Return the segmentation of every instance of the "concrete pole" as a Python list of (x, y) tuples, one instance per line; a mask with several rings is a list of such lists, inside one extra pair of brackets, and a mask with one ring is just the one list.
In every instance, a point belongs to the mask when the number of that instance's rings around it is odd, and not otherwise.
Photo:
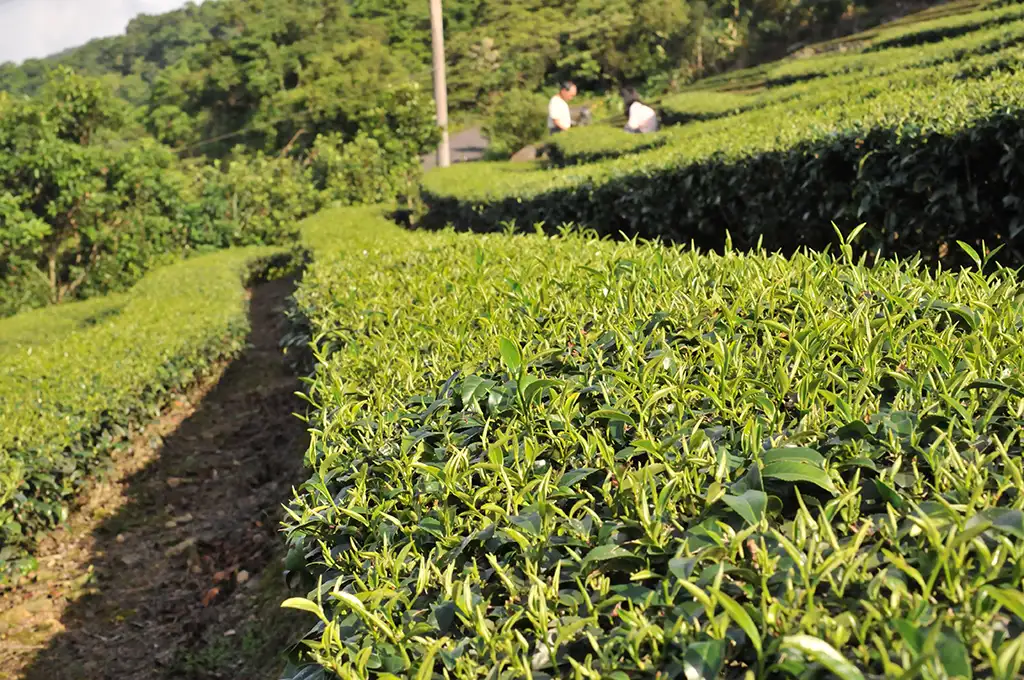
[(451, 162), (449, 141), (447, 95), (443, 30), (442, 7), (441, 0), (430, 0), (430, 9), (432, 33), (433, 55), (433, 75), (437, 122), (441, 130), (442, 139), (438, 151), (438, 167), (449, 167)]

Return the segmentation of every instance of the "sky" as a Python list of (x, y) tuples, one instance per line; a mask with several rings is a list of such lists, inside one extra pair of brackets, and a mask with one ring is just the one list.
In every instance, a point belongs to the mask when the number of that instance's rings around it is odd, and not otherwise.
[(9, 61), (20, 62), (28, 58), (44, 57), (84, 43), (94, 38), (123, 33), (129, 21), (139, 14), (159, 14), (185, 5), (187, 0), (0, 0), (0, 64)]

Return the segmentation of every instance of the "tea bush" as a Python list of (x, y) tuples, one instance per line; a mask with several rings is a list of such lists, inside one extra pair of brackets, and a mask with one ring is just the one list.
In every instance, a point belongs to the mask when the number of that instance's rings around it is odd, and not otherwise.
[(526, 146), (542, 139), (547, 133), (546, 117), (547, 113), (547, 100), (543, 95), (520, 89), (516, 89), (506, 93), (493, 104), (493, 110), (483, 127), (483, 134), (489, 139), (488, 156), (494, 158), (508, 158)]
[(65, 304), (57, 310), (50, 308), (39, 309), (0, 319), (0, 357), (6, 352), (19, 351), (52, 343), (72, 332), (98, 323), (120, 313), (127, 299), (126, 294), (112, 294), (82, 301)]
[(303, 280), (297, 298), (311, 325), (318, 366), (310, 387), (312, 442), (306, 457), (312, 476), (299, 490), (289, 514), (289, 577), (309, 594), (284, 603), (318, 618), (291, 675), (315, 678), (317, 666), (339, 677), (576, 678), (1018, 677), (1024, 665), (1024, 467), (1022, 463), (1024, 287), (1012, 270), (933, 271), (914, 261), (857, 264), (848, 236), (836, 253), (716, 255), (674, 247), (602, 240), (568, 231), (557, 237), (404, 232), (365, 211), (323, 213), (308, 224), (320, 254)]
[(1024, 19), (1024, 6), (1016, 2), (1011, 5), (1003, 7), (992, 4), (979, 8), (981, 11), (961, 15), (942, 17), (908, 26), (900, 25), (879, 30), (871, 40), (866, 51), (877, 51), (899, 47), (937, 42), (982, 29)]
[(923, 254), (929, 260), (943, 257), (956, 239), (1007, 245), (1007, 261), (1023, 261), (1017, 239), (1022, 223), (1019, 148), (1024, 110), (1024, 78), (1020, 69), (1020, 47), (964, 61), (857, 82), (841, 79), (830, 88), (825, 80), (813, 95), (736, 115), (666, 130), (667, 141), (659, 148), (594, 163), (541, 172), (527, 172), (498, 163), (433, 171), (424, 178), (424, 196), (430, 208), (425, 225), (495, 230), (510, 219), (527, 228), (537, 222), (586, 224), (606, 234), (626, 233), (720, 247), (728, 231), (738, 247), (764, 246), (789, 251), (801, 246), (820, 248), (832, 241), (828, 219), (850, 228), (864, 221), (870, 225), (861, 246), (885, 254)]
[(547, 142), (548, 154), (551, 165), (558, 167), (580, 164), (585, 164), (660, 147), (669, 140), (671, 132), (664, 130), (655, 133), (643, 134), (631, 134), (624, 131), (621, 126), (596, 125), (573, 129), (554, 136)]
[[(242, 349), (248, 327), (244, 282), (256, 263), (278, 252), (267, 247), (224, 251), (153, 271), (126, 295), (46, 309), (0, 322), (0, 575), (33, 564), (23, 553), (38, 532), (60, 523), (87, 477), (128, 429), (153, 417), (175, 392), (189, 386), (216, 361)], [(36, 341), (25, 338), (29, 325), (45, 336)]]
[[(851, 53), (825, 53), (806, 58), (791, 58), (705, 79), (694, 86), (699, 90), (731, 90), (778, 86), (798, 81), (860, 71), (881, 70), (889, 71), (914, 66), (925, 66), (987, 53), (1021, 43), (1020, 20), (1024, 18), (1018, 5), (1007, 9), (986, 10), (935, 20), (964, 25), (972, 29), (965, 34), (934, 43), (914, 44), (911, 40), (903, 47), (890, 47), (876, 51), (865, 49)], [(927, 31), (930, 22), (912, 24), (905, 28), (895, 27), (888, 29), (892, 35)], [(994, 16), (1006, 21), (985, 21)]]
[(684, 146), (690, 138), (702, 135), (705, 129), (685, 124), (727, 117), (733, 117), (771, 107), (770, 115), (777, 117), (791, 116), (795, 110), (813, 111), (825, 106), (834, 107), (836, 103), (855, 104), (876, 96), (884, 90), (893, 90), (941, 84), (964, 79), (978, 79), (996, 72), (1019, 70), (1024, 59), (1024, 49), (1014, 46), (991, 54), (977, 55), (965, 60), (938, 64), (915, 65), (894, 70), (878, 69), (867, 73), (855, 72), (820, 80), (802, 81), (746, 95), (726, 92), (687, 92), (665, 98), (658, 106), (661, 117), (672, 124), (655, 134), (631, 135), (606, 127), (572, 131), (553, 140), (551, 157), (554, 165), (561, 166), (588, 163), (647, 150), (669, 144)]
[(360, 133), (352, 142), (344, 143), (340, 135), (324, 135), (317, 138), (310, 155), (310, 165), (313, 185), (319, 192), (318, 205), (345, 205), (382, 203), (395, 200), (399, 195), (408, 195), (422, 173), (418, 157), (413, 160), (391, 154), (385, 153), (378, 140)]

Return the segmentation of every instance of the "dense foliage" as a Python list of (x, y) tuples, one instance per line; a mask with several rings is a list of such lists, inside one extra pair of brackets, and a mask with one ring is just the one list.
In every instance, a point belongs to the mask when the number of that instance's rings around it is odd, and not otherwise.
[[(527, 170), (514, 164), (491, 163), (432, 172), (424, 178), (429, 224), (498, 231), (511, 218), (527, 230), (537, 223), (580, 222), (612, 236), (621, 232), (721, 248), (729, 235), (736, 246), (792, 250), (801, 246), (820, 248), (832, 242), (829, 219), (846, 228), (868, 223), (861, 247), (886, 254), (921, 254), (929, 260), (960, 254), (953, 244), (956, 240), (1007, 246), (1001, 255), (1011, 262), (1024, 261), (1018, 235), (1024, 222), (1019, 149), (1024, 95), (1022, 71), (1024, 24), (1018, 6), (960, 16), (960, 20), (983, 28), (949, 40), (882, 51), (790, 61), (763, 70), (785, 84), (751, 95), (699, 92), (689, 107), (693, 118), (704, 102), (707, 120), (672, 127), (650, 137), (581, 130), (558, 141), (555, 160), (572, 167)], [(999, 15), (1016, 12), (1014, 21), (982, 23), (978, 16)]]
[(547, 133), (547, 109), (548, 99), (542, 95), (522, 90), (513, 90), (500, 97), (492, 115), (483, 126), (483, 132), (489, 142), (488, 153), (495, 158), (508, 158), (526, 146), (542, 139)]
[(606, 241), (570, 233), (560, 237), (405, 233), (364, 211), (323, 213), (305, 227), (318, 255), (297, 296), (310, 321), (319, 365), (311, 389), (313, 440), (306, 459), (312, 473), (291, 509), (289, 570), (310, 594), (286, 603), (321, 618), (304, 643), (305, 659), (342, 678), (791, 677), (1017, 677), (1024, 666), (1024, 499), (1020, 433), (1024, 424), (1024, 350), (1018, 339), (1024, 290), (1013, 271), (932, 273), (913, 262), (858, 266), (848, 243), (837, 254), (705, 255), (691, 249)]
[[(299, 3), (292, 0), (210, 0), (159, 16), (140, 16), (129, 25), (125, 36), (101, 39), (50, 58), (0, 66), (0, 90), (29, 94), (40, 88), (47, 67), (61, 63), (87, 74), (108, 78), (128, 100), (148, 107), (155, 123), (187, 134), (189, 120), (201, 135), (220, 129), (235, 133), (245, 122), (253, 126), (246, 143), (265, 144), (299, 129), (277, 119), (310, 114), (302, 123), (316, 125), (323, 110), (296, 106), (310, 92), (329, 93), (342, 102), (358, 103), (373, 82), (402, 83), (407, 76), (427, 83), (430, 64), (428, 4), (419, 0), (319, 0)], [(445, 0), (445, 20), (450, 60), (451, 101), (457, 109), (486, 109), (491, 97), (518, 88), (533, 90), (560, 77), (573, 76), (589, 88), (606, 88), (630, 79), (661, 86), (784, 51), (792, 45), (857, 30), (858, 25), (877, 22), (893, 10), (886, 0), (572, 0)], [(305, 126), (309, 143), (317, 132)], [(372, 53), (374, 58), (361, 58), (360, 52)]]
[(0, 573), (33, 564), (23, 553), (38, 532), (64, 520), (69, 503), (127, 430), (152, 418), (174, 393), (191, 385), (212, 363), (243, 348), (248, 327), (244, 283), (255, 265), (276, 252), (266, 248), (229, 250), (156, 270), (125, 295), (99, 298), (0, 321)]
[(374, 107), (364, 98), (355, 129), (346, 131), (340, 119), (327, 118), (310, 148), (290, 147), (272, 155), (237, 144), (226, 157), (213, 162), (186, 158), (145, 134), (128, 104), (116, 97), (102, 81), (83, 77), (61, 67), (35, 99), (0, 97), (0, 316), (51, 303), (123, 290), (155, 265), (212, 248), (281, 243), (294, 237), (295, 221), (325, 205), (385, 201), (411, 193), (419, 175), (418, 154), (435, 142), (437, 134), (431, 121), (427, 97), (411, 86), (380, 90)]

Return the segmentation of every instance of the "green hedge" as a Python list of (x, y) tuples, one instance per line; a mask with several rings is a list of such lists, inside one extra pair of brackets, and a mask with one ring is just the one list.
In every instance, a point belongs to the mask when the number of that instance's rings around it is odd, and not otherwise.
[[(756, 107), (765, 98), (731, 92), (699, 91), (690, 91), (666, 97), (659, 105), (659, 115), (662, 123), (668, 125), (677, 125), (731, 115)], [(773, 90), (772, 97), (776, 96)]]
[(661, 131), (651, 134), (631, 134), (624, 131), (620, 126), (596, 125), (576, 128), (554, 136), (547, 143), (548, 157), (551, 165), (557, 167), (590, 163), (601, 160), (652, 149), (663, 145), (671, 138), (667, 131)]
[[(904, 25), (894, 25), (880, 33), (891, 37), (922, 30), (926, 31), (937, 22), (960, 22), (974, 29), (968, 33), (935, 43), (923, 42), (917, 45), (910, 41), (903, 47), (890, 47), (877, 51), (855, 50), (847, 52), (826, 52), (810, 57), (793, 57), (703, 79), (692, 86), (692, 90), (747, 90), (760, 87), (781, 85), (797, 81), (866, 70), (902, 68), (917, 64), (926, 65), (993, 51), (1020, 42), (1020, 5), (1007, 8), (975, 12), (913, 24), (908, 28)], [(979, 18), (1006, 17), (1005, 21), (979, 22)]]
[(83, 329), (101, 322), (118, 314), (125, 304), (128, 298), (125, 294), (111, 294), (82, 301), (64, 304), (60, 306), (24, 312), (14, 316), (0, 319), (0, 359), (7, 353), (13, 353), (52, 343), (74, 331)]
[[(87, 478), (127, 429), (151, 419), (175, 392), (189, 386), (217, 360), (241, 350), (248, 328), (244, 282), (256, 263), (279, 251), (266, 248), (249, 248), (200, 257), (154, 271), (110, 307), (97, 300), (35, 312), (26, 318), (36, 323), (40, 333), (58, 333), (44, 342), (33, 342), (17, 316), (0, 324), (0, 573), (32, 565), (24, 552), (38, 532), (62, 522), (69, 506)], [(100, 309), (109, 315), (92, 323), (78, 324)]]
[(848, 245), (838, 255), (704, 255), (692, 250), (589, 238), (406, 232), (364, 213), (333, 212), (315, 218), (345, 245), (311, 265), (297, 298), (312, 324), (319, 365), (310, 386), (310, 480), (301, 486), (288, 518), (290, 577), (307, 585), (308, 596), (284, 603), (322, 619), (307, 637), (290, 676), (372, 678), (601, 678), (1017, 677), (1024, 662), (1024, 521), (1022, 284), (1012, 271), (935, 273), (915, 263), (889, 261), (872, 268), (855, 264)]
[(607, 234), (627, 233), (720, 247), (729, 232), (736, 246), (750, 247), (759, 242), (772, 249), (791, 250), (799, 246), (824, 247), (834, 236), (821, 226), (831, 220), (849, 228), (865, 221), (870, 227), (861, 245), (890, 255), (922, 252), (927, 259), (941, 258), (955, 240), (1008, 245), (1005, 257), (1024, 262), (1018, 239), (1022, 221), (1022, 159), (1016, 151), (1024, 141), (1024, 79), (1019, 68), (1022, 50), (1018, 49), (904, 74), (816, 92), (815, 104), (782, 104), (680, 128), (663, 147), (607, 161), (543, 172), (525, 171), (500, 164), (480, 164), (427, 173), (423, 194), (430, 209), (423, 223), (430, 228), (450, 223), (461, 229), (499, 230), (510, 219), (527, 229), (536, 223), (579, 222)]
[[(758, 109), (784, 104), (788, 107), (816, 107), (836, 99), (840, 87), (849, 87), (855, 96), (867, 89), (867, 82), (879, 87), (919, 86), (923, 82), (936, 79), (927, 73), (936, 69), (948, 73), (947, 65), (968, 62), (982, 69), (1020, 51), (1016, 46), (1024, 34), (1024, 7), (1017, 6), (1005, 12), (976, 13), (983, 16), (995, 15), (1000, 21), (983, 21), (976, 17), (954, 17), (920, 25), (924, 27), (952, 22), (966, 33), (991, 24), (1015, 23), (1011, 26), (967, 36), (938, 45), (902, 50), (887, 50), (883, 55), (855, 55), (829, 56), (792, 63), (798, 74), (785, 72), (787, 62), (761, 67), (764, 73), (773, 73), (766, 89), (760, 81), (756, 92), (748, 93), (693, 89), (666, 97), (656, 105), (663, 126), (676, 126), (740, 114)], [(684, 138), (690, 133), (685, 131), (666, 129), (655, 135), (628, 135), (612, 127), (597, 126), (577, 129), (551, 139), (548, 145), (551, 164), (558, 167), (589, 163), (648, 150), (672, 143), (677, 136)], [(957, 66), (964, 72), (960, 74), (949, 73), (949, 77), (965, 77), (972, 74), (965, 68)], [(894, 30), (892, 36), (904, 34)]]
[(1004, 7), (989, 6), (978, 11), (960, 15), (942, 17), (910, 25), (899, 25), (881, 30), (873, 37), (866, 51), (879, 51), (893, 48), (931, 43), (958, 37), (971, 32), (1024, 19), (1024, 5), (1015, 3)]

